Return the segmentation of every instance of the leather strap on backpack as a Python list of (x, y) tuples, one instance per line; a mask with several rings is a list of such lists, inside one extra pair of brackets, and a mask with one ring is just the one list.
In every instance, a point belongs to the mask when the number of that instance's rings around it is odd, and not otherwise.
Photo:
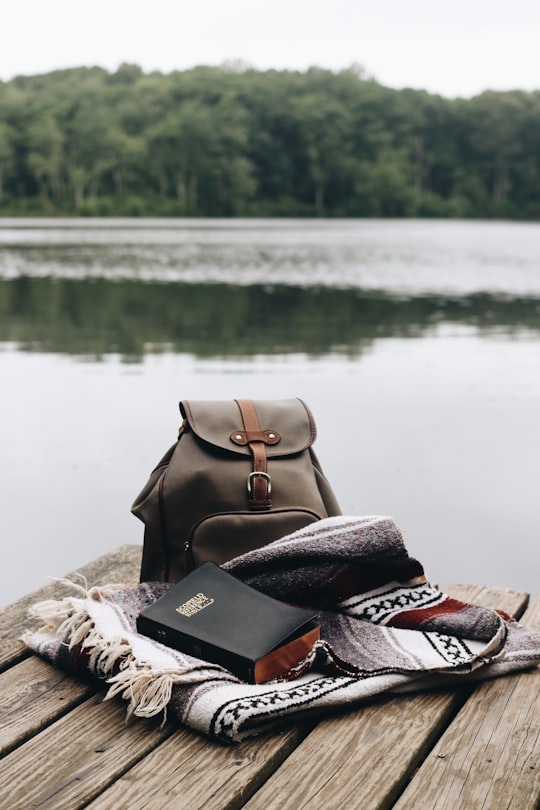
[(266, 445), (273, 445), (279, 443), (281, 436), (274, 430), (270, 429), (262, 430), (256, 408), (251, 400), (237, 400), (236, 402), (241, 413), (244, 431), (233, 431), (230, 437), (235, 444), (248, 446), (252, 456), (252, 471), (247, 478), (247, 486), (250, 508), (260, 510), (270, 509), (273, 504), (270, 497), (272, 484), (267, 468), (267, 460)]

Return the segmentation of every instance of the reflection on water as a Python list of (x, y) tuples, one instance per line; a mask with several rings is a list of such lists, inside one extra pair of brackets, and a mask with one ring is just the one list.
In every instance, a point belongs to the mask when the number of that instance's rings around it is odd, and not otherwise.
[(247, 356), (293, 352), (316, 355), (334, 352), (354, 356), (377, 337), (431, 335), (440, 324), (462, 324), (485, 333), (512, 333), (525, 329), (536, 333), (540, 327), (540, 226), (534, 224), (400, 221), (198, 220), (0, 220), (0, 341), (24, 349), (59, 352), (97, 357), (116, 352), (132, 362), (147, 353), (169, 350), (203, 356)]
[(417, 297), (403, 297), (390, 293), (283, 285), (172, 284), (98, 279), (33, 278), (24, 276), (0, 282), (0, 341), (28, 350), (58, 352), (97, 357), (116, 352), (131, 361), (142, 358), (145, 353), (165, 351), (184, 352), (201, 357), (248, 356), (291, 352), (318, 355), (332, 353), (356, 355), (377, 337), (416, 336), (431, 334), (442, 324), (462, 324), (486, 333), (513, 333), (525, 330), (540, 331), (540, 299), (497, 296), (485, 293), (463, 296), (425, 295)]

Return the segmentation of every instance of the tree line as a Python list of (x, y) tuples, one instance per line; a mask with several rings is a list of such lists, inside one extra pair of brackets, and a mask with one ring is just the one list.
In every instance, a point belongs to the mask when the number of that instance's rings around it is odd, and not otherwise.
[(378, 83), (355, 67), (338, 72), (313, 67), (305, 72), (260, 71), (240, 66), (200, 67), (168, 74), (144, 73), (138, 66), (125, 64), (112, 73), (98, 67), (70, 69), (0, 82), (0, 215), (206, 216), (455, 217), (540, 219), (540, 91), (487, 92), (470, 99), (449, 99), (413, 89), (394, 90)]

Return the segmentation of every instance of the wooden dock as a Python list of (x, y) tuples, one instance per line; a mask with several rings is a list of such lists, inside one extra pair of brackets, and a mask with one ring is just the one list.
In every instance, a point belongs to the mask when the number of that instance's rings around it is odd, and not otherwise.
[[(66, 596), (69, 590), (57, 582), (3, 610), (0, 615), (0, 693), (1, 807), (13, 810), (34, 808), (111, 810), (222, 809), (277, 810), (308, 808), (378, 810), (389, 808), (400, 810), (531, 810), (540, 808), (540, 668), (507, 676), (472, 687), (380, 699), (327, 717), (307, 720), (276, 733), (231, 746), (223, 746), (169, 721), (162, 729), (159, 719), (138, 720), (126, 726), (126, 704), (119, 699), (103, 703), (103, 690), (62, 673), (29, 652), (17, 638), (28, 625), (25, 609), (36, 600)], [(540, 597), (530, 603), (528, 593), (478, 586), (448, 586), (444, 590), (466, 601), (504, 609), (531, 628), (540, 629)], [(124, 546), (80, 569), (91, 585), (109, 582), (138, 582), (141, 547)]]

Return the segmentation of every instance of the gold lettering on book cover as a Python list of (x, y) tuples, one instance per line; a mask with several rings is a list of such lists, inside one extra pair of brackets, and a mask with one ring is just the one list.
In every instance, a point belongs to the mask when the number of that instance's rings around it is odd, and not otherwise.
[(176, 608), (177, 612), (186, 617), (190, 617), (195, 615), (205, 608), (213, 604), (215, 599), (208, 597), (204, 593), (199, 593), (194, 596)]

